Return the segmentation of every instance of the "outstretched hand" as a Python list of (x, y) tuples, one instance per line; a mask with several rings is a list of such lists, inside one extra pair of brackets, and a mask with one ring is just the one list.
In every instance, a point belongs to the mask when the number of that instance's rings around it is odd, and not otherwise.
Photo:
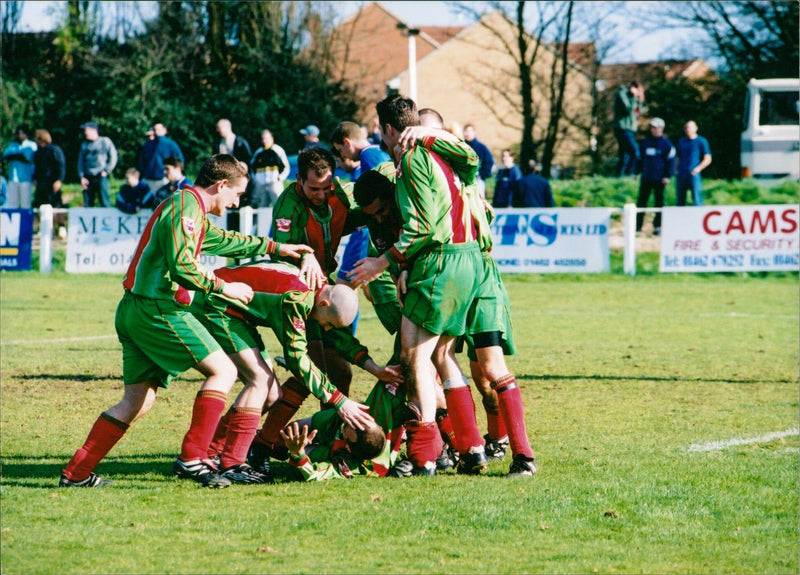
[(317, 259), (312, 253), (309, 255), (302, 258), (300, 268), (300, 277), (311, 290), (316, 290), (322, 287), (325, 282), (326, 282), (325, 275)]
[(299, 457), (303, 454), (305, 447), (311, 443), (317, 434), (316, 428), (309, 433), (308, 429), (308, 425), (303, 425), (302, 430), (296, 421), (286, 426), (283, 430), (279, 431), (290, 454), (295, 457)]
[(223, 287), (222, 294), (223, 296), (232, 300), (236, 300), (246, 304), (250, 302), (254, 295), (254, 290), (250, 285), (240, 282), (226, 282)]
[(302, 244), (280, 244), (278, 254), (283, 257), (297, 258), (299, 259), (305, 253), (313, 253), (313, 249), (309, 246)]

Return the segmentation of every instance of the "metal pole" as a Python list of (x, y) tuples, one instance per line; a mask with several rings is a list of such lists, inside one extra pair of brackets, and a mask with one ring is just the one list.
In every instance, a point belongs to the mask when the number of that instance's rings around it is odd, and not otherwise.
[(635, 245), (637, 208), (635, 204), (631, 203), (625, 203), (623, 210), (623, 222), (624, 244), (623, 265), (624, 273), (631, 276), (636, 276), (636, 249)]
[(417, 101), (417, 90), (416, 51), (416, 35), (420, 32), (415, 29), (408, 29), (408, 36), (409, 80), (409, 98), (416, 103)]
[(52, 273), (52, 247), (53, 225), (53, 207), (49, 204), (40, 205), (39, 211), (40, 219), (39, 237), (40, 241), (39, 252), (40, 259), (39, 264), (39, 269), (40, 273)]

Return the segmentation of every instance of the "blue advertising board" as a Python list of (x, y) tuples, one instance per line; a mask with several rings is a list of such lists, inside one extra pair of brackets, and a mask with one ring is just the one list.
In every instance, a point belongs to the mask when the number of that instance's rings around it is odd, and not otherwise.
[(33, 211), (29, 209), (1, 209), (0, 214), (0, 269), (7, 270), (30, 270), (31, 266), (33, 231)]

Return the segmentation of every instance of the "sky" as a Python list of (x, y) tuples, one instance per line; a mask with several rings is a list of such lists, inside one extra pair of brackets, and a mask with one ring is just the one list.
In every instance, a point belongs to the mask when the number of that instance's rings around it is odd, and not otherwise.
[[(458, 15), (446, 1), (382, 1), (381, 5), (411, 26), (463, 26), (470, 22), (462, 15)], [(654, 33), (641, 31), (641, 26), (634, 25), (630, 28), (640, 37), (633, 36), (630, 47), (611, 58), (605, 63), (630, 62), (642, 62), (658, 60), (665, 56), (676, 43), (680, 41), (681, 35), (674, 30), (665, 29)], [(22, 17), (18, 31), (40, 31), (53, 29), (57, 21), (56, 13), (59, 6), (64, 6), (66, 2), (48, 1), (24, 1)], [(340, 13), (343, 18), (353, 14), (366, 2), (362, 1), (339, 1)], [(140, 2), (142, 6), (156, 4), (153, 2)], [(643, 7), (647, 2), (637, 3), (637, 8)]]

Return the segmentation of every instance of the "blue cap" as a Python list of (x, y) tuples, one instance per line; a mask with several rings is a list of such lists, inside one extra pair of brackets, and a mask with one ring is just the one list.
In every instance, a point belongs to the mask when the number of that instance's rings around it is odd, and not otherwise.
[(90, 121), (85, 123), (80, 126), (81, 129), (90, 128), (94, 128), (92, 129), (98, 130), (98, 125), (95, 121)]

